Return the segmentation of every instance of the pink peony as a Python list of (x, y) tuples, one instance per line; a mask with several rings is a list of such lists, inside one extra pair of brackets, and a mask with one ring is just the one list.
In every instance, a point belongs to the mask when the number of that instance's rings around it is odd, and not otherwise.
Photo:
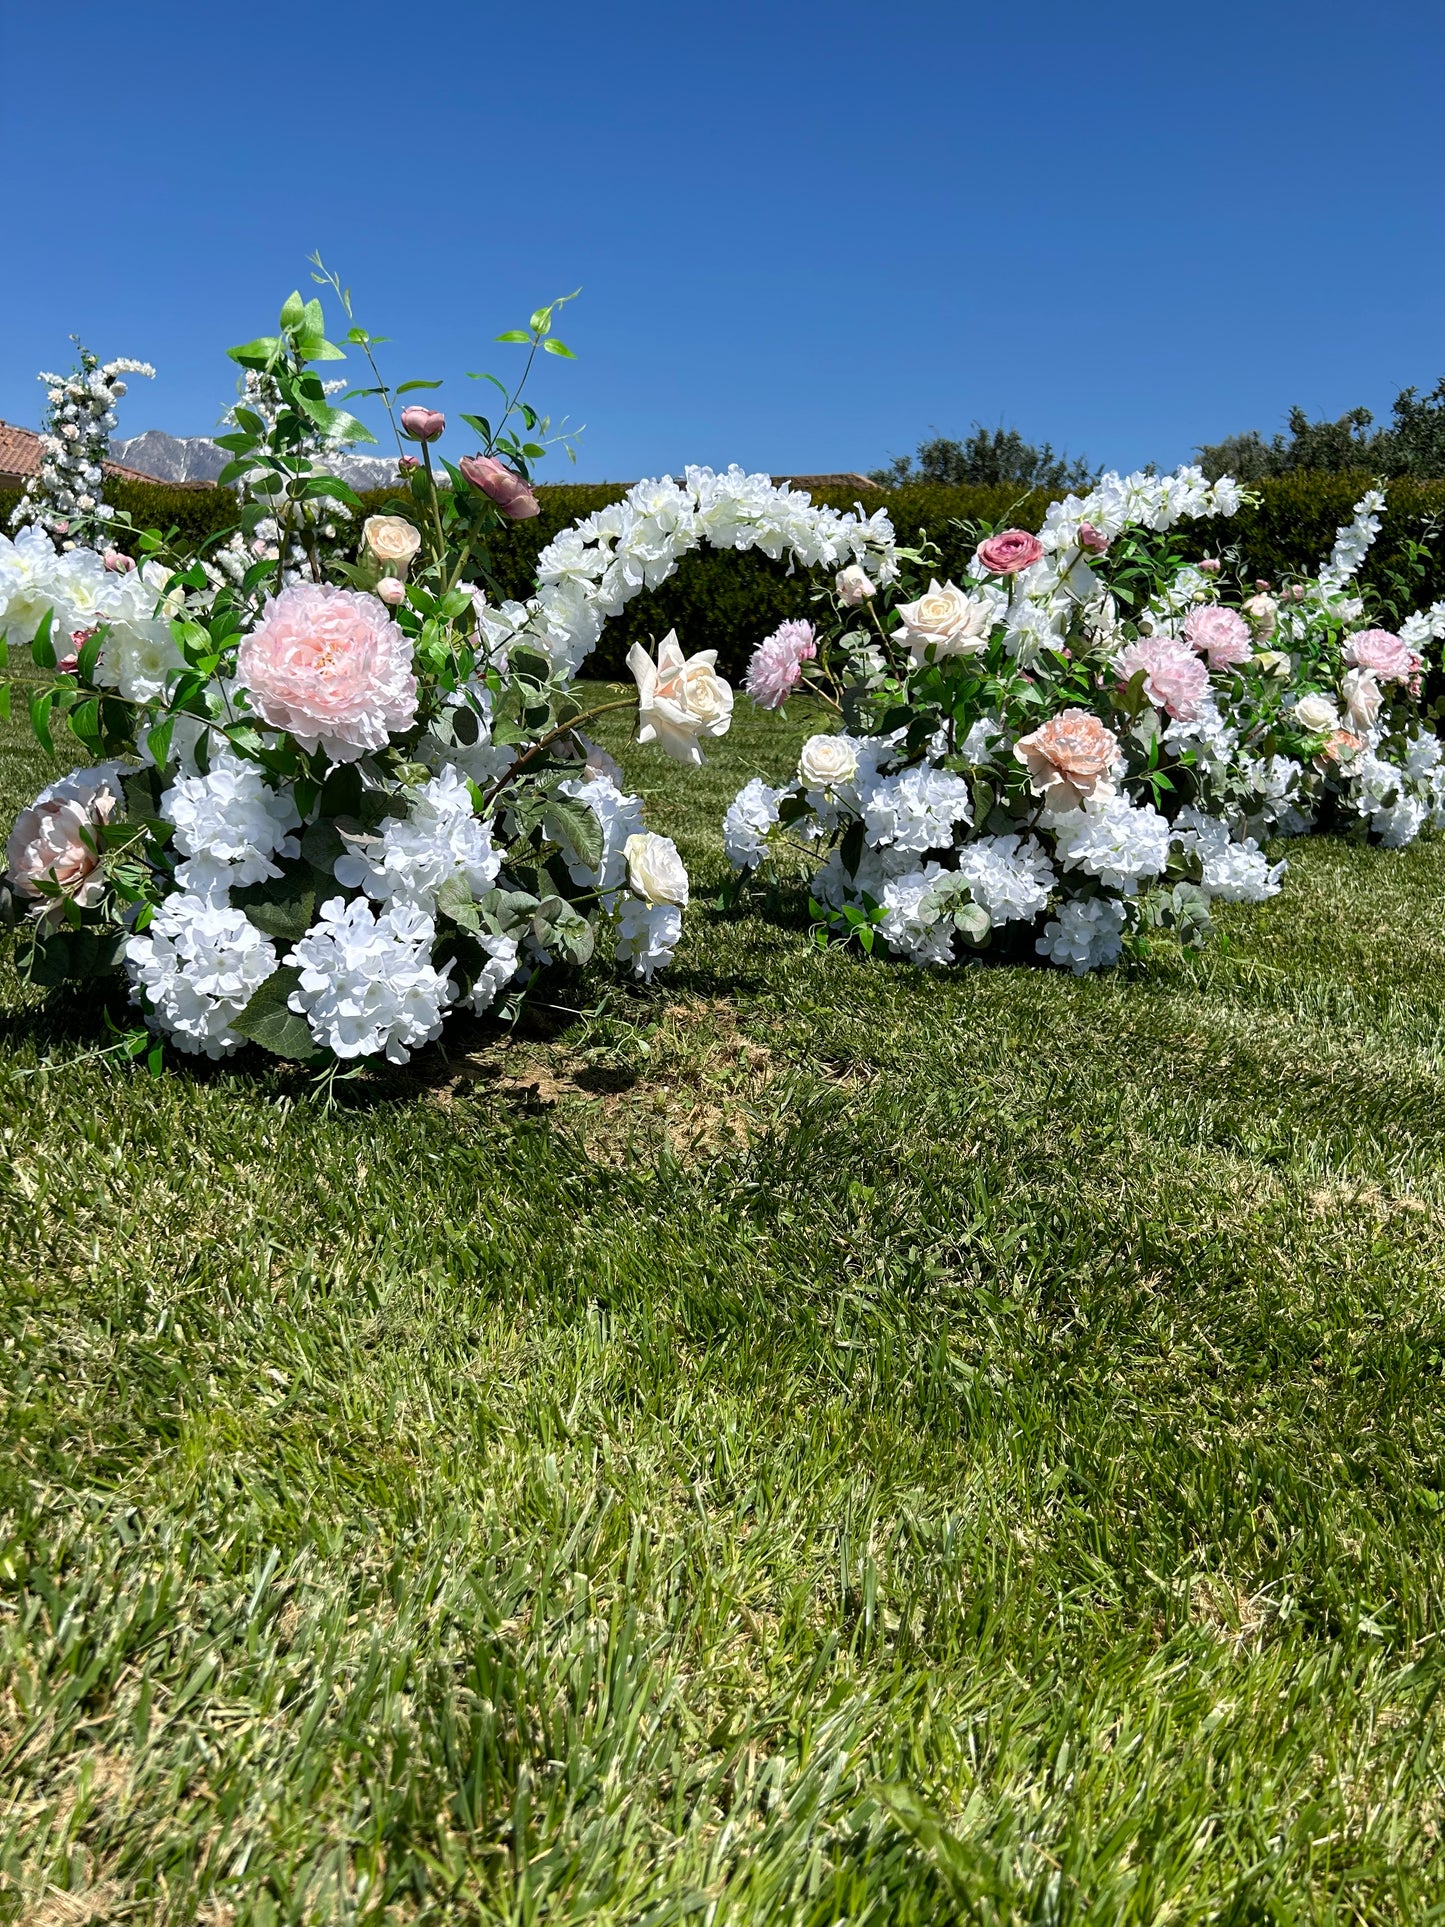
[(495, 458), (480, 455), (461, 459), (459, 466), (467, 480), (489, 497), (505, 517), (512, 520), (527, 519), (539, 514), (540, 506), (531, 487), (522, 477)]
[(375, 596), (320, 584), (295, 583), (266, 604), (260, 624), (241, 640), (237, 661), (237, 680), (250, 693), (252, 707), (268, 725), (289, 732), (308, 752), (320, 745), (335, 763), (349, 762), (386, 745), (391, 732), (408, 729), (416, 716), (417, 684), (412, 668), (412, 644)]
[[(17, 818), (6, 848), (7, 873), (16, 895), (42, 899), (38, 883), (43, 880), (56, 884), (64, 897), (87, 907), (99, 899), (105, 880), (100, 857), (104, 827), (125, 811), (118, 764), (76, 770), (46, 788)], [(50, 920), (58, 918), (59, 906), (53, 901), (45, 913)]]
[(1193, 609), (1186, 617), (1183, 626), (1184, 640), (1207, 658), (1210, 670), (1216, 671), (1248, 662), (1253, 653), (1251, 632), (1243, 617), (1234, 611), (1213, 604)]
[(1189, 721), (1196, 715), (1209, 687), (1209, 672), (1204, 662), (1185, 644), (1170, 637), (1152, 636), (1139, 639), (1125, 647), (1118, 660), (1120, 682), (1126, 684), (1141, 670), (1145, 671), (1144, 689), (1150, 700), (1176, 720)]
[(1086, 521), (1080, 524), (1078, 532), (1079, 547), (1090, 553), (1102, 555), (1110, 547), (1110, 539), (1092, 524)]
[(1034, 535), (1021, 530), (1011, 529), (999, 532), (978, 545), (977, 559), (982, 568), (988, 572), (998, 574), (1014, 574), (1038, 561), (1044, 553), (1043, 546)]
[(403, 430), (410, 438), (426, 443), (436, 440), (444, 431), (446, 423), (445, 414), (420, 405), (413, 405), (402, 409), (401, 422)]
[(785, 622), (758, 646), (751, 659), (744, 682), (745, 691), (759, 707), (771, 710), (779, 709), (801, 681), (803, 662), (817, 656), (813, 625), (807, 621), (791, 620)]
[(1370, 629), (1351, 636), (1344, 647), (1344, 659), (1349, 666), (1371, 670), (1383, 682), (1414, 683), (1423, 665), (1423, 657), (1399, 637), (1383, 629)]
[(1070, 707), (1016, 743), (1013, 755), (1028, 770), (1031, 787), (1055, 812), (1073, 809), (1095, 792), (1112, 793), (1109, 775), (1119, 755), (1119, 740), (1095, 715), (1082, 709)]

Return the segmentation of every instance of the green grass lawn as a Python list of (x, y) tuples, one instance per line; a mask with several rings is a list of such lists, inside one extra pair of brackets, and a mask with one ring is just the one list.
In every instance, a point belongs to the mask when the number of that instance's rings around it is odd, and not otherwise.
[[(479, 1023), (402, 1071), (358, 1078), (325, 1113), (301, 1074), (260, 1061), (146, 1073), (78, 1059), (104, 1041), (99, 1013), (3, 985), (3, 1539), (0, 1543), (0, 1918), (187, 1922), (1420, 1922), (1443, 1917), (1445, 1614), (1445, 1174), (1441, 1162), (1445, 843), (1394, 854), (1297, 843), (1283, 897), (1223, 915), (1224, 946), (1089, 980), (1018, 966), (932, 974), (812, 949), (797, 900), (769, 916), (716, 911), (722, 808), (746, 773), (782, 774), (809, 719), (781, 722), (746, 714), (695, 781), (645, 750), (626, 757), (656, 827), (677, 833), (698, 891), (676, 969), (648, 992), (587, 978), (512, 1040)], [(6, 818), (45, 770), (11, 730), (1, 769)]]

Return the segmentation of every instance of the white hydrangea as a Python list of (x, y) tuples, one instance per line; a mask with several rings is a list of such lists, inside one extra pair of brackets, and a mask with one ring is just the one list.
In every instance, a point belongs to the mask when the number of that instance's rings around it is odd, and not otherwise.
[(958, 871), (968, 882), (971, 895), (997, 925), (1013, 920), (1032, 921), (1046, 908), (1056, 877), (1048, 856), (1036, 838), (1011, 834), (982, 836), (967, 845), (959, 852)]
[(1431, 806), (1420, 797), (1410, 782), (1407, 770), (1366, 750), (1351, 767), (1351, 781), (1348, 794), (1351, 804), (1359, 814), (1367, 818), (1371, 829), (1387, 848), (1402, 848), (1415, 840), (1426, 821)]
[(1238, 747), (1238, 733), (1220, 713), (1215, 695), (1211, 690), (1201, 701), (1194, 715), (1188, 720), (1172, 719), (1163, 731), (1163, 744), (1177, 758), (1192, 750), (1197, 765), (1210, 775), (1221, 776), (1235, 763)]
[(429, 915), (435, 910), (438, 893), (447, 882), (459, 880), (474, 899), (483, 895), (494, 884), (502, 863), (487, 826), (476, 817), (471, 791), (461, 771), (450, 765), (411, 794), (409, 815), (384, 819), (376, 836), (356, 840), (355, 847), (336, 859), (332, 868), (338, 882), (348, 889), (361, 888), (378, 902), (408, 905)]
[(683, 915), (681, 908), (673, 903), (650, 903), (634, 894), (623, 897), (618, 919), (616, 954), (618, 962), (632, 962), (636, 976), (650, 982), (656, 970), (669, 964), (682, 933)]
[(944, 873), (936, 861), (922, 869), (912, 870), (884, 883), (880, 902), (886, 913), (879, 927), (891, 950), (917, 964), (947, 964), (952, 960), (954, 927), (950, 917), (929, 900), (934, 882)]
[(1266, 758), (1244, 757), (1240, 764), (1241, 774), (1254, 792), (1257, 802), (1250, 812), (1251, 818), (1259, 820), (1268, 829), (1283, 835), (1300, 834), (1310, 826), (1311, 813), (1301, 809), (1304, 766), (1295, 759), (1276, 754)]
[(520, 965), (518, 946), (515, 938), (483, 934), (478, 940), (489, 958), (477, 976), (465, 1007), (479, 1016), (490, 1008), (500, 993), (516, 974)]
[(850, 871), (845, 865), (840, 848), (834, 848), (812, 879), (811, 894), (828, 909), (838, 910), (844, 902), (857, 901), (866, 893), (876, 903), (882, 903), (884, 887), (888, 881), (917, 867), (912, 854), (891, 848), (875, 849), (865, 845), (860, 854), (856, 869)]
[(364, 896), (348, 902), (339, 896), (323, 904), (318, 921), (294, 947), (287, 961), (300, 970), (300, 983), (289, 999), (290, 1008), (307, 1018), (314, 1039), (342, 1059), (382, 1052), (394, 1063), (406, 1063), (411, 1051), (440, 1035), (443, 1009), (458, 996), (448, 971), (438, 973), (429, 960), (436, 929), (431, 917), (400, 901), (377, 914)]
[(1056, 965), (1070, 969), (1077, 975), (1114, 964), (1121, 953), (1127, 911), (1117, 899), (1106, 897), (1071, 899), (1062, 905), (1058, 917), (1049, 921), (1035, 946), (1038, 953)]
[(769, 786), (756, 777), (749, 781), (733, 800), (724, 817), (723, 836), (725, 853), (730, 864), (736, 870), (750, 869), (759, 862), (765, 850), (769, 833), (779, 820), (779, 801), (784, 792)]
[[(480, 787), (487, 788), (510, 769), (518, 753), (513, 747), (492, 742), (492, 693), (483, 681), (477, 680), (448, 697), (446, 707), (454, 713), (449, 717), (451, 742), (429, 730), (417, 743), (416, 759), (437, 772), (451, 765)], [(475, 730), (475, 741), (456, 740), (461, 735)]]
[(205, 775), (179, 775), (175, 784), (161, 795), (160, 815), (174, 826), (174, 845), (186, 860), (177, 866), (176, 878), (185, 890), (214, 898), (232, 887), (244, 887), (282, 874), (273, 858), (297, 856), (300, 844), (288, 833), (300, 824), (293, 795), (272, 789), (258, 765), (226, 751)]
[(1282, 860), (1272, 864), (1252, 837), (1234, 840), (1229, 825), (1190, 806), (1181, 811), (1175, 825), (1181, 843), (1198, 851), (1204, 868), (1200, 887), (1209, 895), (1230, 902), (1260, 902), (1279, 893), (1287, 864)]
[(971, 821), (971, 791), (966, 779), (925, 762), (879, 780), (870, 789), (864, 805), (865, 833), (870, 844), (915, 853), (952, 845), (954, 823)]
[(1161, 874), (1168, 863), (1171, 826), (1151, 805), (1134, 806), (1125, 795), (1116, 795), (1101, 802), (1091, 798), (1081, 808), (1053, 819), (1057, 855), (1066, 869), (1082, 871), (1127, 896), (1133, 895), (1139, 882)]
[(180, 1050), (216, 1059), (231, 1053), (246, 1040), (229, 1027), (278, 965), (275, 947), (239, 910), (188, 891), (170, 895), (155, 911), (147, 929), (127, 940), (125, 961), (135, 1000), (145, 1004), (148, 1024), (170, 1037)]
[(563, 793), (585, 804), (596, 818), (602, 831), (603, 847), (600, 863), (590, 866), (575, 850), (568, 854), (568, 870), (574, 884), (600, 890), (605, 908), (609, 908), (628, 878), (625, 846), (629, 837), (644, 830), (644, 808), (641, 797), (624, 793), (607, 774), (599, 774), (590, 778), (569, 779), (560, 786)]

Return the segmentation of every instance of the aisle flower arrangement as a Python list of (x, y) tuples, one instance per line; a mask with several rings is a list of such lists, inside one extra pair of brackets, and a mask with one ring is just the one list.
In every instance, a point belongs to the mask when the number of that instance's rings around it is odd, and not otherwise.
[(1355, 579), (1380, 525), (1384, 496), (1368, 493), (1314, 580), (1227, 589), (1222, 560), (1200, 553), (1199, 524), (1217, 548), (1242, 498), (1237, 485), (1185, 468), (1168, 477), (1106, 475), (1093, 492), (1051, 505), (1041, 532), (983, 530), (963, 585), (931, 575), (926, 551), (896, 551), (893, 581), (848, 566), (815, 598), (816, 618), (787, 622), (757, 648), (744, 685), (761, 707), (778, 708), (800, 687), (832, 704), (838, 724), (805, 743), (794, 779), (778, 788), (755, 778), (736, 796), (724, 823), (726, 853), (742, 877), (768, 873), (785, 845), (809, 860), (818, 940), (840, 936), (918, 963), (946, 965), (995, 942), (1081, 973), (1111, 963), (1165, 926), (1191, 944), (1204, 938), (1213, 901), (1259, 901), (1279, 892), (1286, 864), (1265, 851), (1269, 838), (1343, 825), (1392, 848), (1445, 821), (1445, 766), (1420, 702), (1426, 648), (1445, 633), (1445, 604), (1386, 625)]
[[(588, 738), (574, 675), (605, 620), (704, 542), (892, 576), (892, 532), (736, 470), (647, 484), (565, 534), (544, 553), (537, 596), (524, 605), (492, 598), (488, 557), (511, 525), (537, 513), (530, 467), (544, 452), (547, 423), (521, 394), (539, 352), (571, 356), (552, 331), (557, 303), (501, 338), (526, 347), (526, 368), (495, 419), (462, 417), (480, 447), (452, 462), (442, 453), (446, 416), (403, 395), (435, 383), (373, 384), (399, 434), (397, 500), (358, 525), (359, 498), (320, 464), (329, 450), (370, 437), (316, 369), (346, 356), (326, 335), (321, 302), (287, 300), (276, 333), (231, 351), (246, 384), (223, 444), (241, 504), (237, 527), (207, 553), (173, 553), (162, 536), (94, 519), (74, 536), (41, 490), (23, 504), (25, 527), (0, 543), (0, 650), (27, 645), (42, 678), (27, 685), (31, 723), (48, 749), (62, 723), (92, 761), (47, 787), (20, 816), (8, 840), (6, 886), (22, 975), (42, 987), (123, 975), (145, 1026), (125, 1035), (125, 1049), (227, 1056), (248, 1041), (330, 1071), (359, 1057), (403, 1062), (456, 1012), (511, 1012), (550, 967), (585, 964), (603, 943), (618, 964), (645, 981), (672, 959), (690, 894), (687, 874), (670, 839), (650, 831), (615, 762)], [(708, 651), (688, 655), (668, 636), (654, 654), (634, 649), (635, 693), (601, 708), (636, 707), (640, 740), (689, 765), (729, 726), (734, 698)], [(374, 340), (353, 324), (344, 337), (375, 369)]]

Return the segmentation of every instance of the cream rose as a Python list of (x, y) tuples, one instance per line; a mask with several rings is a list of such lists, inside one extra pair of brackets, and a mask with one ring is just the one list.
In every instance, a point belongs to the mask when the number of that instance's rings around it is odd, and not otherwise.
[(1243, 603), (1242, 609), (1259, 639), (1267, 639), (1274, 634), (1278, 613), (1278, 602), (1265, 593), (1258, 593)]
[(363, 527), (363, 541), (373, 558), (385, 568), (394, 566), (403, 576), (409, 564), (420, 550), (421, 540), (419, 533), (409, 522), (398, 516), (379, 515), (368, 518)]
[(1323, 695), (1306, 695), (1294, 703), (1293, 716), (1298, 726), (1310, 734), (1328, 734), (1340, 728), (1340, 717), (1336, 705)]
[(1340, 687), (1346, 719), (1353, 730), (1366, 730), (1372, 727), (1377, 719), (1382, 705), (1382, 692), (1375, 674), (1368, 668), (1352, 668), (1346, 674)]
[(816, 734), (805, 742), (799, 757), (798, 774), (801, 781), (810, 788), (823, 790), (836, 789), (850, 781), (858, 772), (858, 758), (855, 746), (845, 735)]
[(669, 904), (685, 908), (689, 900), (689, 879), (674, 842), (670, 839), (651, 832), (630, 834), (624, 846), (630, 886), (633, 893), (653, 905)]
[(839, 598), (846, 606), (855, 607), (877, 595), (876, 586), (861, 567), (851, 563), (835, 576), (835, 590)]
[(732, 688), (715, 673), (716, 651), (704, 651), (685, 659), (674, 630), (662, 641), (655, 664), (640, 644), (634, 644), (626, 660), (639, 688), (639, 743), (657, 742), (664, 752), (680, 761), (700, 765), (704, 760), (697, 742), (700, 736), (722, 737), (730, 727), (734, 701)]
[(938, 656), (977, 654), (985, 651), (994, 618), (993, 603), (982, 598), (971, 598), (950, 581), (941, 587), (934, 578), (927, 593), (911, 604), (898, 607), (912, 653), (917, 661), (930, 645)]

